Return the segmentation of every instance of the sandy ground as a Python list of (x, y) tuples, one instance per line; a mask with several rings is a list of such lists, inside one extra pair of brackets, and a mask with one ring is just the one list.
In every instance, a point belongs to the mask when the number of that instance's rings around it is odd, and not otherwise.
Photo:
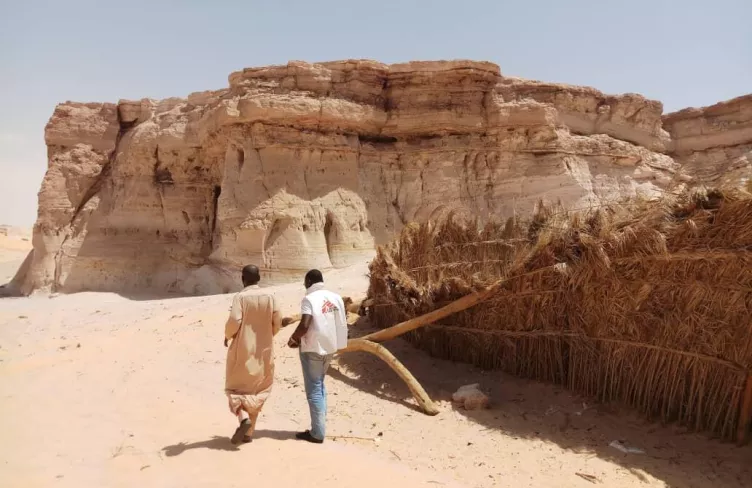
[[(386, 344), (408, 366), (442, 408), (440, 416), (430, 418), (418, 412), (406, 388), (380, 360), (359, 352), (340, 356), (329, 375), (329, 441), (320, 446), (294, 441), (294, 432), (307, 427), (308, 416), (297, 353), (283, 346), (293, 330), (286, 328), (277, 336), (277, 373), (275, 389), (260, 419), (255, 442), (234, 449), (227, 440), (235, 426), (222, 391), (224, 368), (223, 326), (231, 296), (149, 299), (97, 293), (62, 296), (0, 299), (0, 483), (4, 487), (122, 487), (281, 486), (330, 487), (507, 486), (520, 487), (659, 486), (692, 487), (752, 486), (752, 450), (721, 443), (671, 427), (661, 427), (607, 406), (592, 405), (564, 390), (431, 358), (398, 340)], [(480, 413), (454, 409), (448, 399), (457, 386), (477, 382), (490, 391), (493, 407)], [(332, 288), (350, 296), (365, 292), (367, 267), (363, 265), (324, 276)], [(273, 287), (288, 313), (295, 312), (303, 291), (300, 284)], [(643, 454), (624, 454), (609, 446), (614, 439), (644, 450)], [(0, 261), (23, 260), (24, 252), (13, 258), (0, 247)], [(367, 324), (357, 324), (352, 334), (361, 334)]]
[(32, 247), (31, 240), (31, 232), (26, 229), (16, 228), (12, 227), (0, 226), (0, 286), (7, 283), (12, 279), (21, 263)]

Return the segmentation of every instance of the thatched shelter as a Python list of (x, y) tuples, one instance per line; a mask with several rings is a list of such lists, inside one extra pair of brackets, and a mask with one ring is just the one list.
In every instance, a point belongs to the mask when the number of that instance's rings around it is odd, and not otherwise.
[(409, 225), (393, 243), (380, 249), (371, 267), (370, 291), (371, 314), (378, 326), (385, 327), (428, 312), (468, 294), (503, 280), (490, 299), (408, 334), (409, 340), (436, 356), (504, 370), (516, 375), (560, 384), (605, 402), (617, 401), (634, 407), (652, 418), (677, 422), (730, 439), (749, 431), (745, 402), (752, 403), (752, 198), (748, 193), (713, 190), (668, 197), (661, 201), (634, 201), (573, 212), (541, 204), (530, 220), (480, 225), (450, 217), (438, 222)]

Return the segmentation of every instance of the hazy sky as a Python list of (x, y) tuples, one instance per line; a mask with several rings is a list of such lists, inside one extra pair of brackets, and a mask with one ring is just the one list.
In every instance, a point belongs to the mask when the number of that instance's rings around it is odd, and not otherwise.
[(184, 96), (191, 92), (225, 87), (228, 74), (243, 67), (285, 63), (289, 60), (323, 61), (347, 58), (370, 58), (385, 62), (460, 58), (496, 61), (503, 73), (535, 79), (589, 85), (610, 93), (635, 92), (663, 101), (666, 111), (704, 105), (752, 92), (752, 0), (541, 0), (381, 1), (333, 0), (268, 1), (69, 0), (0, 0), (0, 224), (32, 225), (36, 215), (37, 193), (47, 164), (43, 136), (44, 127), (56, 103), (68, 100), (115, 102), (121, 98)]

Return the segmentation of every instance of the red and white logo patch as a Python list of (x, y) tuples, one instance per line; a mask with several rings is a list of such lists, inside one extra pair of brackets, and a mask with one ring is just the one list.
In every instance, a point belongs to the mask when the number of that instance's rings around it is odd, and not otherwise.
[(323, 315), (324, 314), (334, 312), (339, 310), (337, 306), (332, 303), (327, 299), (324, 302), (321, 310)]

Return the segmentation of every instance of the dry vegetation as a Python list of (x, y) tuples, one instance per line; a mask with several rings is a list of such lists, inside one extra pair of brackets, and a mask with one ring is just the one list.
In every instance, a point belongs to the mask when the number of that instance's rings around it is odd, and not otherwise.
[(575, 212), (541, 204), (528, 222), (514, 220), (482, 226), (450, 216), (439, 222), (408, 226), (396, 241), (380, 250), (371, 267), (369, 296), (373, 302), (371, 312), (378, 326), (385, 327), (430, 311), (470, 293), (502, 281), (489, 300), (409, 334), (409, 340), (437, 356), (503, 370), (525, 377), (557, 383), (605, 402), (619, 401), (663, 422), (674, 421), (729, 439), (737, 437), (752, 358), (752, 197), (748, 193), (708, 190), (655, 201), (634, 201)]

